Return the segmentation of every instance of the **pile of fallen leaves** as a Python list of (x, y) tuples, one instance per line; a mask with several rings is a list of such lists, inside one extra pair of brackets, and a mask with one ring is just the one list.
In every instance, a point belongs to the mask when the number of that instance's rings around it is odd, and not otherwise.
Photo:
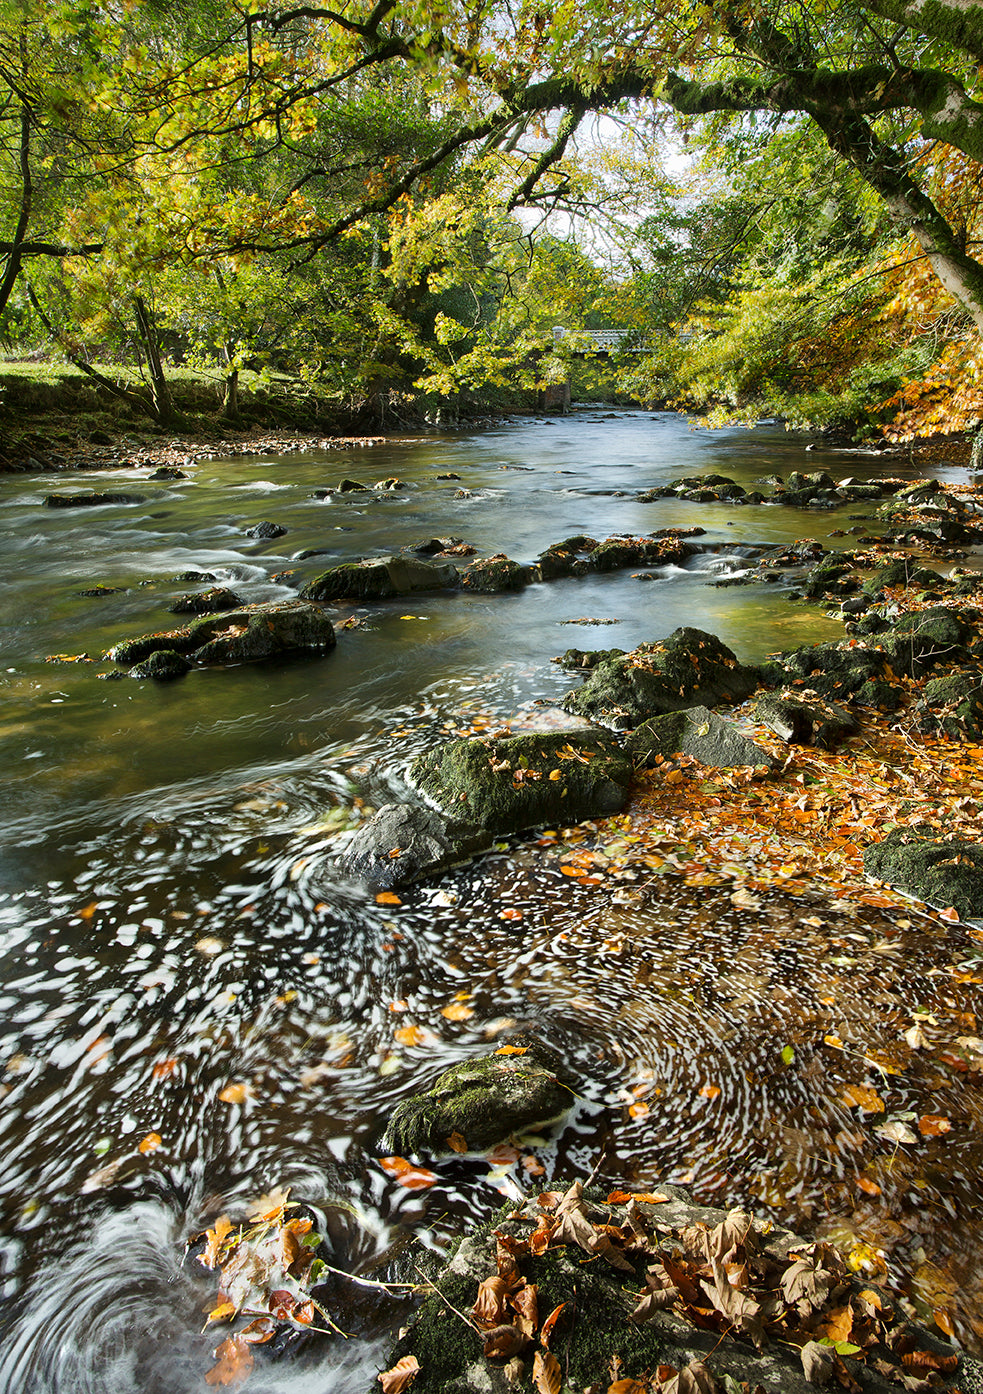
[[(626, 1351), (631, 1330), (670, 1313), (678, 1330), (688, 1327), (752, 1342), (759, 1351), (772, 1341), (797, 1350), (805, 1380), (820, 1385), (835, 1381), (844, 1389), (859, 1394), (858, 1366), (913, 1392), (953, 1388), (941, 1379), (956, 1369), (959, 1358), (900, 1317), (882, 1289), (862, 1285), (846, 1268), (838, 1253), (826, 1243), (799, 1244), (787, 1231), (767, 1231), (738, 1209), (713, 1227), (699, 1221), (677, 1227), (659, 1222), (659, 1206), (671, 1199), (664, 1194), (612, 1192), (603, 1207), (587, 1202), (579, 1180), (564, 1193), (548, 1191), (509, 1217), (511, 1230), (496, 1229), (496, 1271), (480, 1282), (470, 1314), (452, 1310), (475, 1331), (488, 1361), (504, 1367), (508, 1380), (517, 1386), (529, 1373), (538, 1394), (559, 1394), (565, 1382), (566, 1350), (575, 1326), (573, 1303), (562, 1302), (540, 1318), (538, 1286), (525, 1273), (549, 1250), (569, 1245), (625, 1274)], [(605, 1394), (755, 1394), (754, 1386), (738, 1383), (731, 1374), (715, 1375), (706, 1361), (697, 1360), (680, 1369), (664, 1365), (622, 1378), (623, 1359), (615, 1355), (607, 1372), (598, 1370), (590, 1391)], [(401, 1394), (422, 1370), (412, 1353), (378, 1376), (385, 1394)]]
[(214, 1351), (215, 1364), (204, 1377), (210, 1386), (237, 1384), (251, 1371), (254, 1361), (252, 1346), (270, 1343), (279, 1331), (338, 1333), (338, 1328), (311, 1292), (328, 1267), (316, 1252), (324, 1241), (304, 1207), (289, 1201), (287, 1190), (263, 1197), (247, 1208), (248, 1224), (234, 1225), (227, 1215), (220, 1216), (213, 1227), (189, 1239), (189, 1253), (202, 1246), (195, 1256), (197, 1263), (219, 1274), (219, 1291), (214, 1305), (209, 1308), (205, 1326), (248, 1318), (248, 1323), (229, 1335)]

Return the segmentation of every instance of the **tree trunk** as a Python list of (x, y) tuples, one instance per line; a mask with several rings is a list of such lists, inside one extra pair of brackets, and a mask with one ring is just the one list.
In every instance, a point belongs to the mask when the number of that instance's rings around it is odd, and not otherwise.
[(239, 417), (239, 368), (230, 368), (224, 380), (224, 391), (221, 414), (222, 418), (231, 421), (237, 421)]
[(138, 295), (133, 298), (139, 339), (146, 358), (154, 416), (161, 426), (177, 423), (180, 418), (175, 408), (170, 388), (164, 373), (156, 327), (151, 314), (142, 296)]
[(19, 161), (21, 180), (21, 204), (15, 230), (11, 242), (3, 275), (0, 281), (0, 315), (5, 309), (21, 270), (23, 245), (29, 224), (33, 199), (33, 185), (30, 164), (30, 112), (25, 102), (21, 108), (19, 154)]

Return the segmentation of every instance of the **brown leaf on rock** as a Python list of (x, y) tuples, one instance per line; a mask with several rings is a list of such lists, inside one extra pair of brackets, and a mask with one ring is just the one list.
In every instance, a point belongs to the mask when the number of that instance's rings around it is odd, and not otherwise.
[(814, 1257), (806, 1259), (800, 1258), (793, 1262), (784, 1272), (781, 1279), (781, 1289), (787, 1303), (797, 1309), (800, 1318), (806, 1319), (823, 1307), (830, 1293), (838, 1284), (838, 1277), (828, 1270), (817, 1266)]
[(648, 1386), (630, 1378), (617, 1380), (609, 1385), (606, 1394), (648, 1394)]
[(462, 1134), (457, 1131), (453, 1131), (445, 1140), (449, 1149), (455, 1153), (462, 1154), (468, 1152), (468, 1145), (466, 1140)]
[(650, 1319), (658, 1312), (668, 1310), (680, 1297), (679, 1290), (672, 1281), (661, 1262), (650, 1266), (646, 1275), (647, 1290), (642, 1294), (636, 1307), (631, 1313), (629, 1319), (638, 1325)]
[(479, 1285), (477, 1297), (471, 1311), (472, 1320), (483, 1330), (490, 1330), (502, 1325), (506, 1314), (508, 1287), (506, 1280), (500, 1276), (493, 1276), (482, 1281)]
[(725, 1270), (719, 1260), (714, 1259), (712, 1263), (713, 1281), (703, 1280), (702, 1286), (713, 1305), (726, 1319), (736, 1332), (749, 1336), (760, 1350), (764, 1342), (764, 1330), (762, 1305), (756, 1298), (730, 1284)]
[(959, 1361), (959, 1355), (941, 1356), (929, 1351), (922, 1351), (916, 1350), (902, 1356), (901, 1363), (908, 1370), (936, 1370), (942, 1372), (951, 1372), (957, 1368)]
[(831, 1347), (823, 1345), (815, 1341), (809, 1341), (801, 1348), (800, 1356), (805, 1377), (808, 1383), (823, 1386), (829, 1384), (833, 1376), (834, 1362), (834, 1352)]
[(209, 1268), (214, 1268), (217, 1264), (219, 1252), (226, 1237), (234, 1229), (228, 1215), (223, 1215), (216, 1221), (215, 1228), (206, 1230), (206, 1247), (199, 1260), (203, 1265)]
[(383, 1394), (401, 1394), (410, 1384), (419, 1372), (421, 1367), (415, 1356), (409, 1355), (403, 1357), (392, 1367), (388, 1370), (378, 1374), (377, 1379), (382, 1387)]
[(835, 1343), (850, 1341), (853, 1327), (854, 1314), (850, 1304), (834, 1309), (827, 1317), (825, 1321), (825, 1334)]
[(527, 1345), (527, 1339), (516, 1326), (502, 1324), (486, 1332), (484, 1339), (484, 1355), (490, 1359), (508, 1359), (517, 1354)]
[(560, 1364), (556, 1356), (550, 1352), (537, 1350), (534, 1356), (532, 1376), (535, 1387), (540, 1394), (559, 1394), (562, 1383), (562, 1372)]
[(535, 1284), (526, 1283), (515, 1292), (509, 1300), (511, 1305), (519, 1317), (518, 1325), (523, 1334), (531, 1339), (536, 1333), (538, 1326), (538, 1290)]

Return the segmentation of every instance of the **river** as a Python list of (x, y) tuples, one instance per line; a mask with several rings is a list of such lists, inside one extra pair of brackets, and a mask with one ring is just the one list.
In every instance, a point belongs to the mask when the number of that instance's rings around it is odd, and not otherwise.
[[(603, 1176), (687, 1181), (705, 1201), (743, 1200), (805, 1227), (816, 1222), (856, 1164), (856, 1122), (819, 1064), (790, 1078), (767, 1065), (793, 1016), (801, 1043), (820, 1035), (831, 936), (857, 945), (841, 980), (843, 1019), (896, 1018), (904, 1004), (931, 1001), (930, 968), (951, 958), (937, 936), (889, 912), (832, 909), (819, 933), (790, 896), (752, 911), (667, 878), (642, 908), (609, 904), (606, 891), (543, 876), (533, 839), (407, 893), (398, 911), (324, 875), (324, 847), (351, 813), (398, 795), (407, 759), (444, 735), (546, 710), (572, 681), (549, 660), (568, 647), (629, 647), (688, 623), (716, 632), (746, 661), (842, 632), (820, 609), (791, 601), (782, 586), (715, 587), (714, 578), (742, 570), (748, 547), (850, 528), (846, 513), (636, 499), (639, 492), (678, 476), (717, 470), (744, 485), (798, 468), (868, 478), (884, 472), (884, 460), (861, 452), (813, 450), (777, 427), (702, 433), (669, 413), (595, 413), (506, 423), (481, 433), (403, 438), (365, 450), (196, 460), (186, 481), (151, 482), (137, 470), (0, 477), (4, 826), (0, 846), (0, 1288), (3, 1298), (0, 1386), (6, 1394), (183, 1394), (201, 1390), (215, 1334), (199, 1334), (214, 1287), (180, 1267), (184, 1238), (255, 1196), (289, 1185), (295, 1198), (330, 1206), (338, 1265), (378, 1274), (410, 1235), (439, 1248), (518, 1180), (467, 1156), (439, 1166), (439, 1183), (425, 1192), (403, 1189), (378, 1164), (380, 1135), (390, 1108), (454, 1061), (483, 1051), (515, 1022), (534, 1024), (566, 1058), (582, 1102), (559, 1144), (537, 1148), (529, 1165), (589, 1172), (604, 1150)], [(195, 585), (173, 578), (206, 571), (249, 602), (290, 597), (321, 568), (443, 536), (526, 561), (561, 538), (699, 524), (708, 550), (646, 584), (626, 573), (557, 581), (505, 596), (442, 594), (337, 610), (339, 646), (321, 659), (196, 671), (173, 684), (108, 679), (102, 652), (118, 639), (174, 625), (166, 606)], [(979, 1225), (973, 1158), (902, 1180), (890, 1219), (850, 1220), (910, 1271), (930, 1260), (924, 1232), (961, 1219)], [(355, 1337), (250, 1378), (254, 1391), (365, 1391), (399, 1310), (362, 1300), (338, 1315)], [(133, 491), (140, 503), (47, 510), (44, 495), (92, 488)], [(393, 475), (408, 486), (393, 493), (311, 496), (347, 476), (370, 484)], [(641, 1080), (659, 1102), (644, 1118), (625, 1113)], [(272, 542), (245, 536), (266, 518), (288, 529)], [(887, 959), (870, 954), (888, 936), (895, 944)]]

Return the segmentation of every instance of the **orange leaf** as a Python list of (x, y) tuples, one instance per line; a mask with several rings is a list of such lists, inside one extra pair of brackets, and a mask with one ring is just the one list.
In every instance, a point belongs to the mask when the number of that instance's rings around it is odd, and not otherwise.
[(402, 1394), (419, 1372), (421, 1367), (415, 1356), (409, 1355), (403, 1357), (392, 1367), (388, 1370), (380, 1373), (377, 1377), (378, 1382), (382, 1385), (383, 1394)]
[(225, 1238), (232, 1230), (233, 1226), (227, 1215), (222, 1215), (216, 1222), (215, 1227), (206, 1231), (207, 1244), (205, 1249), (200, 1257), (200, 1261), (207, 1267), (212, 1268), (217, 1264), (219, 1251)]
[(179, 1060), (176, 1058), (168, 1058), (159, 1061), (154, 1064), (152, 1068), (152, 1076), (156, 1079), (161, 1079), (166, 1078), (176, 1073), (179, 1068)]
[(447, 1020), (456, 1021), (462, 1021), (470, 1019), (474, 1016), (474, 1009), (463, 1002), (453, 1002), (441, 1009), (441, 1013)]
[(873, 1088), (864, 1084), (846, 1085), (843, 1091), (842, 1097), (847, 1106), (860, 1108), (864, 1113), (885, 1113), (885, 1105), (883, 1100)]
[(375, 899), (376, 903), (382, 905), (400, 905), (403, 903), (400, 897), (391, 892), (385, 891), (376, 894)]
[(951, 1130), (951, 1121), (945, 1117), (934, 1115), (923, 1115), (918, 1120), (918, 1127), (923, 1136), (932, 1137), (941, 1135)]
[(398, 1043), (409, 1046), (419, 1045), (426, 1040), (426, 1034), (422, 1028), (417, 1025), (410, 1025), (398, 1028), (394, 1032), (394, 1038)]
[(380, 1164), (385, 1171), (396, 1180), (399, 1185), (412, 1190), (425, 1188), (434, 1184), (438, 1178), (434, 1172), (415, 1166), (404, 1158), (395, 1156), (380, 1159)]
[(508, 908), (499, 912), (499, 919), (513, 921), (521, 920), (523, 917), (522, 909), (514, 908)]
[(237, 1083), (228, 1085), (219, 1094), (219, 1099), (223, 1102), (231, 1104), (242, 1104), (251, 1094), (251, 1090), (248, 1084)]
[(947, 907), (939, 912), (939, 917), (949, 922), (958, 923), (960, 920), (959, 912), (953, 907)]
[(550, 1340), (557, 1323), (567, 1304), (568, 1303), (564, 1302), (555, 1307), (545, 1320), (542, 1325), (540, 1333), (540, 1340), (544, 1348), (548, 1349)]
[(98, 901), (94, 901), (76, 912), (77, 917), (85, 921), (91, 920), (94, 916), (98, 907)]
[(528, 1047), (524, 1047), (512, 1045), (505, 1045), (495, 1050), (494, 1054), (512, 1055), (527, 1053)]
[(648, 1104), (643, 1101), (639, 1101), (630, 1105), (628, 1109), (629, 1115), (634, 1118), (639, 1118), (648, 1114), (650, 1110)]
[(704, 1097), (711, 1100), (716, 1098), (720, 1095), (721, 1091), (720, 1087), (712, 1084), (706, 1084), (699, 1091), (700, 1096)]
[(142, 1154), (146, 1154), (154, 1151), (162, 1145), (162, 1139), (160, 1135), (152, 1131), (142, 1139), (138, 1146), (138, 1151)]
[(445, 1140), (450, 1150), (456, 1153), (462, 1154), (468, 1152), (468, 1145), (463, 1135), (459, 1131), (455, 1131)]
[(876, 1196), (881, 1194), (881, 1187), (874, 1181), (864, 1176), (857, 1178), (857, 1187), (869, 1195)]
[(221, 1385), (226, 1386), (243, 1381), (253, 1368), (254, 1358), (247, 1344), (237, 1336), (226, 1339), (214, 1352), (217, 1364), (205, 1374), (205, 1382), (211, 1386)]
[(955, 1333), (954, 1325), (948, 1312), (944, 1309), (935, 1309), (933, 1312), (933, 1318), (936, 1324), (944, 1333), (950, 1337), (954, 1337)]
[(607, 1198), (607, 1204), (626, 1204), (632, 1200), (641, 1203), (664, 1203), (669, 1201), (669, 1197), (660, 1193), (630, 1193), (623, 1191), (613, 1191)]

